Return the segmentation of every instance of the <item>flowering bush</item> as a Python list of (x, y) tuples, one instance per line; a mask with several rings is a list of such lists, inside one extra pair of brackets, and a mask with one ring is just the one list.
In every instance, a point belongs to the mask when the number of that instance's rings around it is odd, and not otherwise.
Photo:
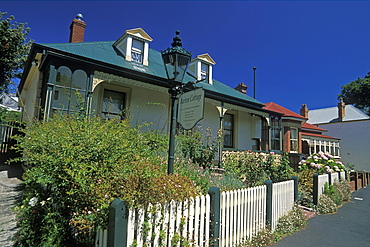
[(305, 215), (303, 211), (299, 206), (295, 205), (294, 205), (292, 209), (285, 215), (280, 218), (274, 232), (275, 237), (276, 241), (278, 241), (284, 237), (302, 229), (306, 227), (307, 223)]
[(325, 194), (321, 194), (319, 197), (318, 205), (317, 207), (317, 211), (321, 214), (335, 213), (337, 210), (337, 206), (336, 204), (329, 196)]
[(266, 153), (257, 153), (250, 151), (243, 152), (231, 152), (225, 155), (223, 161), (223, 167), (227, 173), (234, 174), (241, 178), (248, 187), (256, 186), (264, 184), (264, 180), (271, 180), (274, 182), (278, 182), (290, 179), (293, 173), (293, 169), (289, 165), (289, 161), (287, 155), (274, 154), (274, 152)]
[(345, 169), (344, 165), (339, 161), (336, 161), (332, 155), (320, 151), (316, 154), (313, 154), (306, 159), (307, 160), (302, 160), (298, 163), (299, 167), (299, 171), (305, 170), (309, 170), (310, 169), (314, 171), (318, 174), (323, 174), (327, 172), (333, 172), (344, 171)]

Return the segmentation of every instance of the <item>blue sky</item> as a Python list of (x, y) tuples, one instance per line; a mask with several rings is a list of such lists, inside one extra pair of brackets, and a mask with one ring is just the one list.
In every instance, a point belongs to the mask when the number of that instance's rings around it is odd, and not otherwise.
[(337, 96), (340, 92), (341, 86), (367, 74), (370, 70), (370, 41), (369, 22), (370, 1), (214, 1), (4, 1), (0, 1), (0, 11), (15, 15), (17, 22), (27, 22), (31, 30), (29, 36), (37, 43), (61, 43), (68, 42), (69, 34), (69, 26), (76, 13), (82, 13), (87, 24), (85, 32), (85, 41), (109, 41), (116, 40), (128, 29), (141, 27), (154, 39), (150, 47), (157, 50), (164, 50), (170, 45), (176, 30), (180, 30), (184, 48), (192, 52), (194, 56), (207, 53), (215, 60), (216, 64), (213, 69), (214, 78), (234, 88), (239, 83), (244, 82), (248, 87), (247, 94), (253, 97), (253, 67), (257, 67), (257, 100), (266, 103), (272, 101), (298, 113), (302, 104), (306, 104), (310, 110), (337, 105)]

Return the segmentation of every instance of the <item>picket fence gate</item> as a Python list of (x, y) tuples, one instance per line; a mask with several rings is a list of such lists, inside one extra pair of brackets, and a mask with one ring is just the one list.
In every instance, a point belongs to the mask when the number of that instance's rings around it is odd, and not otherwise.
[[(247, 238), (251, 238), (259, 231), (266, 227), (266, 222), (270, 223), (272, 227), (276, 226), (278, 219), (290, 210), (294, 203), (294, 192), (296, 184), (294, 180), (250, 188), (224, 192), (220, 193), (220, 189), (212, 187), (208, 195), (191, 198), (183, 202), (176, 202), (172, 201), (163, 205), (150, 205), (145, 209), (129, 209), (122, 200), (115, 199), (110, 206), (108, 230), (99, 229), (96, 236), (95, 247), (128, 246), (180, 246), (180, 242), (187, 242), (191, 246), (216, 246), (229, 247), (237, 245)], [(272, 192), (270, 197), (268, 191)]]

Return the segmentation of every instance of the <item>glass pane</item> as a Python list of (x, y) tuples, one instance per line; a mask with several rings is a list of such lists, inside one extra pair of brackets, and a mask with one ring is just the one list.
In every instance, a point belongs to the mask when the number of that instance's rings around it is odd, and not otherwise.
[(54, 99), (52, 103), (52, 108), (64, 109), (68, 109), (68, 106), (70, 97), (69, 92), (70, 92), (69, 88), (62, 87), (60, 86), (56, 86), (54, 92)]
[(142, 53), (143, 53), (144, 47), (144, 42), (134, 39), (132, 41), (132, 48), (133, 48), (141, 52)]
[(233, 145), (232, 131), (226, 130), (224, 132), (224, 146), (227, 147), (232, 147)]
[(225, 114), (224, 117), (224, 129), (231, 130), (233, 129), (233, 115), (229, 114)]
[(315, 146), (311, 146), (310, 149), (310, 154), (314, 154), (315, 152)]
[(205, 71), (203, 72), (208, 73), (208, 71), (209, 65), (205, 64), (206, 63), (201, 63), (201, 71)]
[(294, 128), (291, 128), (290, 131), (291, 135), (291, 139), (297, 140), (298, 138), (298, 130)]
[(71, 77), (72, 74), (70, 69), (68, 67), (62, 66), (57, 70), (56, 84), (65, 87), (70, 87)]
[(280, 150), (280, 140), (272, 140), (271, 143), (271, 149), (274, 150)]
[(76, 90), (72, 90), (71, 93), (71, 99), (70, 106), (71, 110), (78, 110), (83, 103), (84, 105), (86, 93), (85, 91)]
[(118, 92), (109, 90), (105, 90), (104, 93), (102, 104), (102, 117), (105, 118), (109, 118), (114, 117), (121, 116), (124, 109), (125, 94), (123, 93)]
[(298, 151), (298, 141), (296, 140), (291, 140), (291, 151)]
[(280, 139), (280, 128), (271, 128), (271, 138), (276, 139)]
[(86, 89), (87, 75), (85, 71), (81, 70), (77, 70), (73, 73), (72, 78), (72, 88), (77, 89), (81, 89), (85, 91)]

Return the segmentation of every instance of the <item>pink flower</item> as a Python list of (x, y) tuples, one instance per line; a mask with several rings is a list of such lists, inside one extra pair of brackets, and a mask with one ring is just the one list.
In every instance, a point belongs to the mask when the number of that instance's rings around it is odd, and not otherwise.
[(274, 152), (270, 152), (271, 156), (272, 155), (276, 154)]

